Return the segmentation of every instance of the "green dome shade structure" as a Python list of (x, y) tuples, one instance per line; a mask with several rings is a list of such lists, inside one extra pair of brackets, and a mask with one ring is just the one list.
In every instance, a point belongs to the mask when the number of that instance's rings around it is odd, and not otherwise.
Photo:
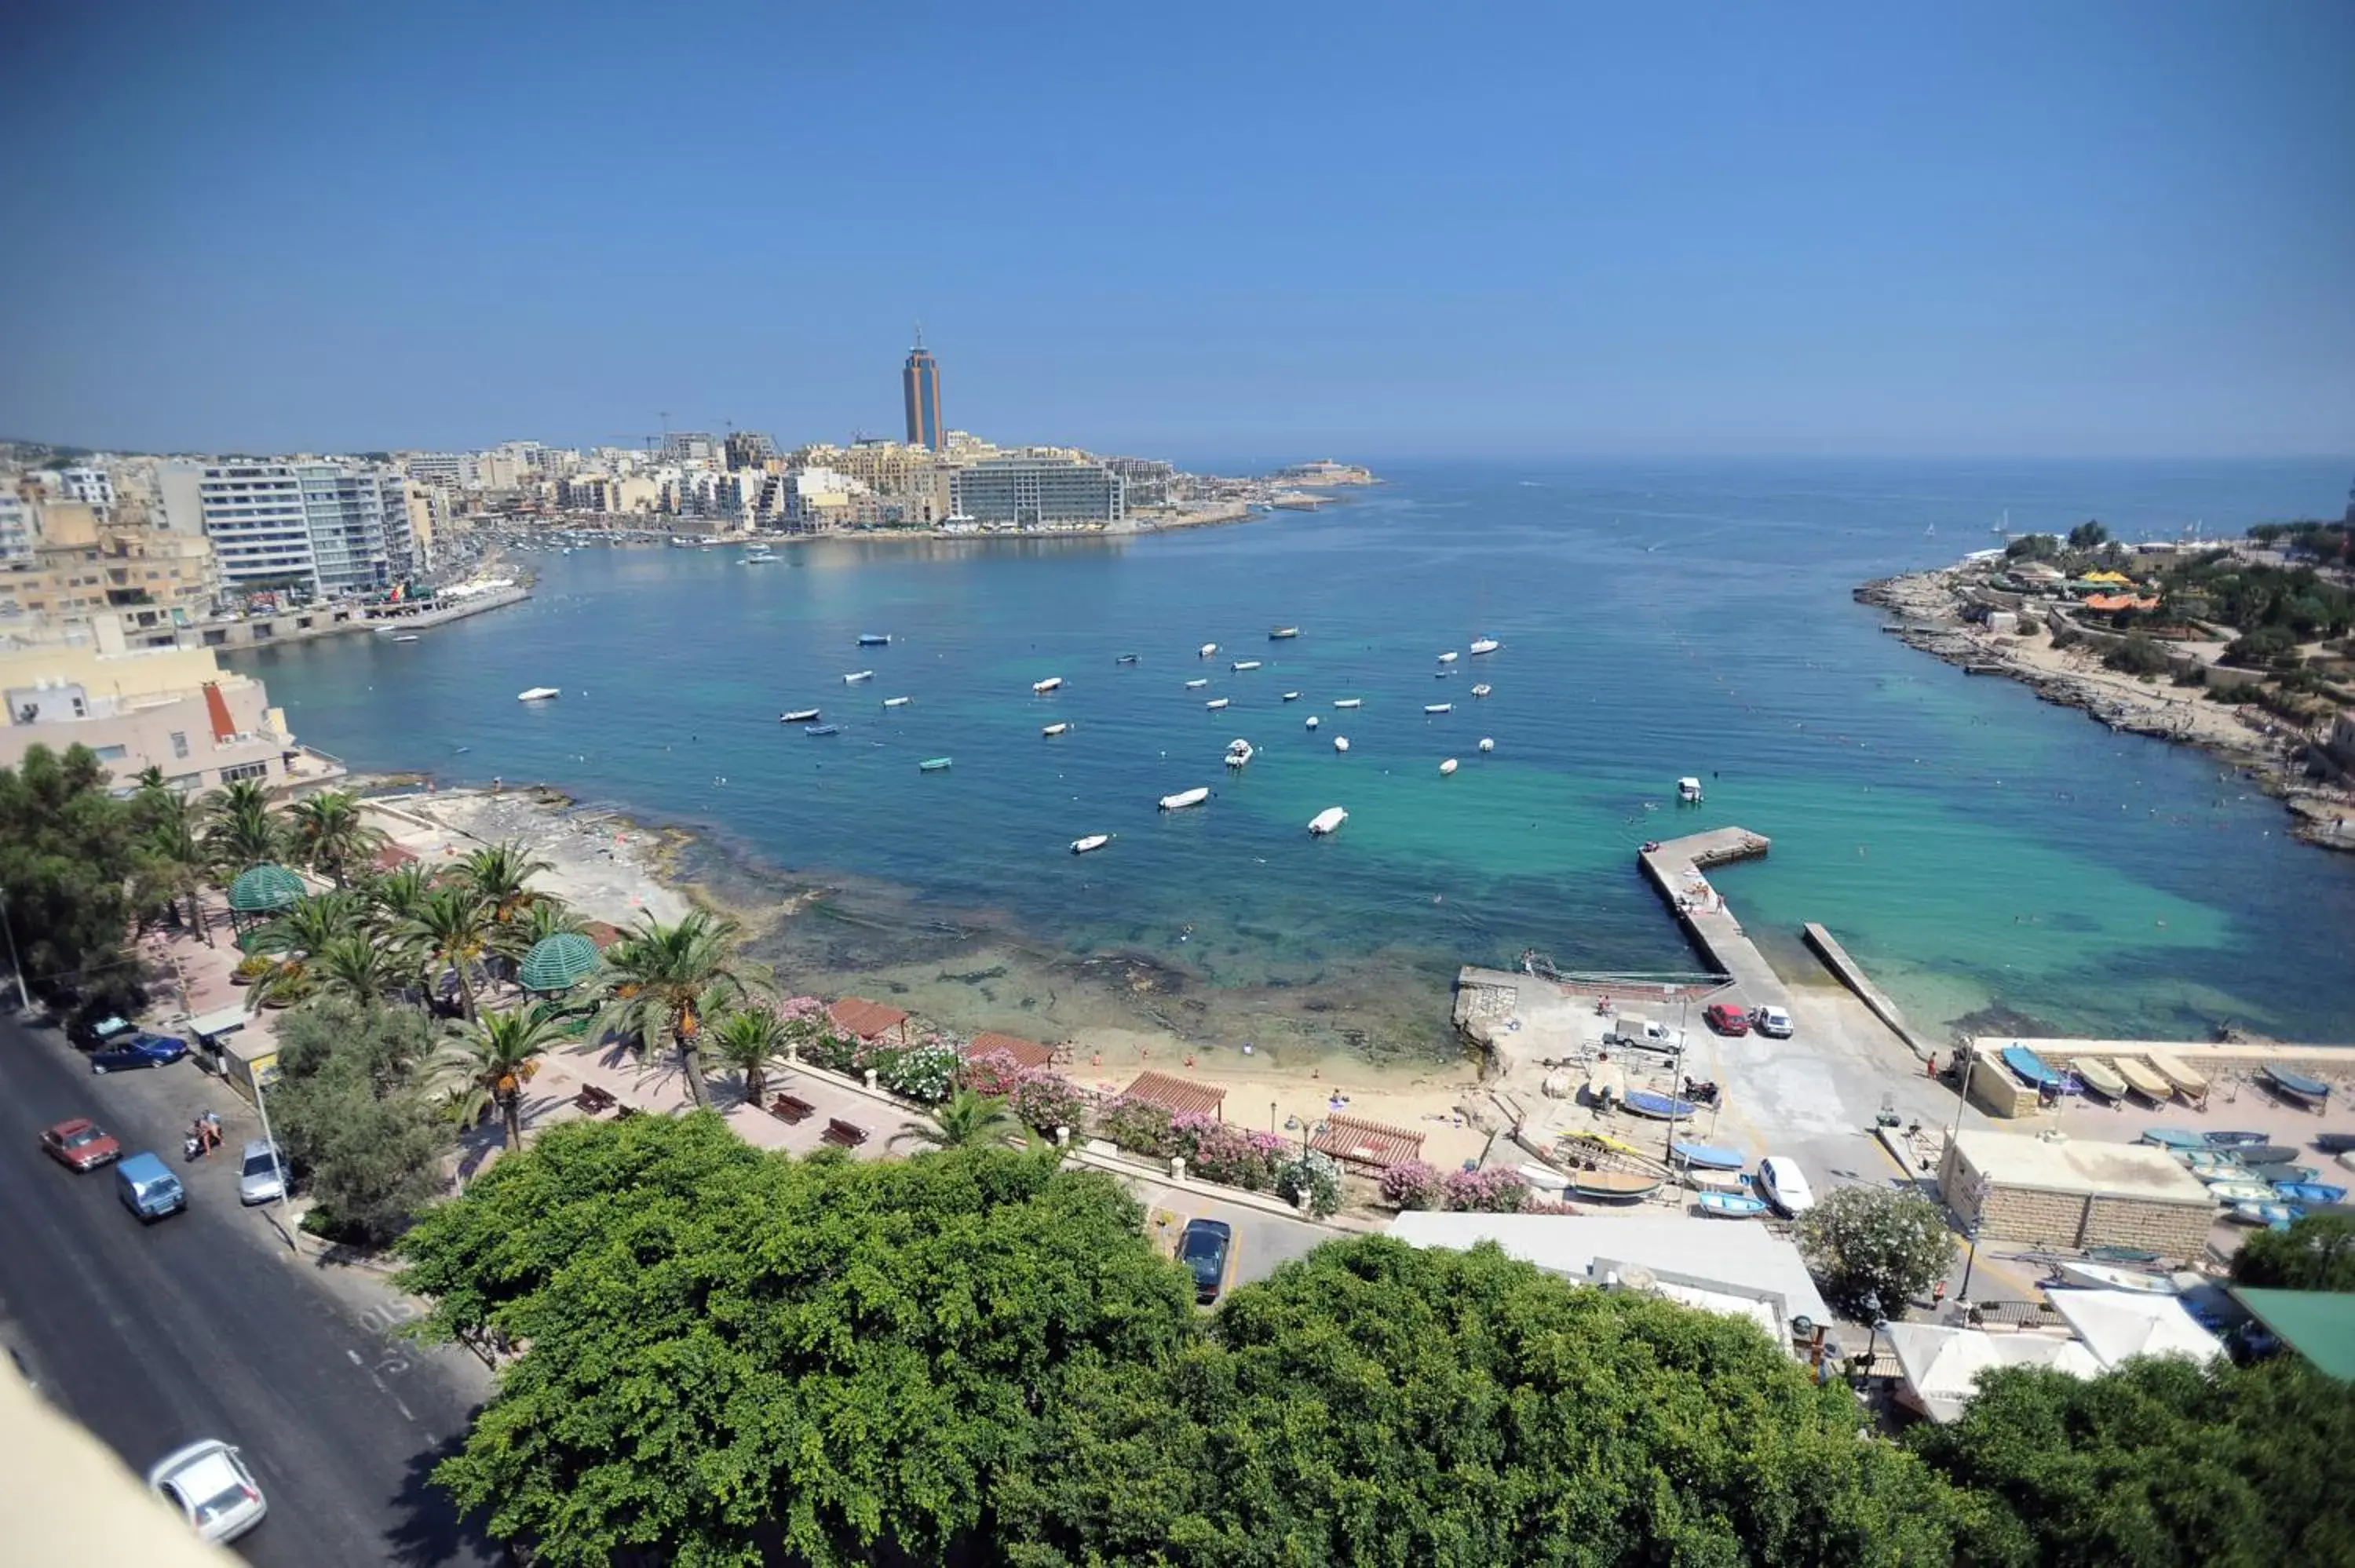
[(563, 991), (590, 975), (598, 968), (600, 958), (595, 945), (587, 936), (565, 931), (544, 938), (531, 946), (519, 969), (519, 982), (527, 991), (544, 992)]
[(236, 877), (229, 889), (229, 908), (240, 915), (261, 915), (277, 913), (293, 906), (304, 895), (305, 888), (297, 875), (283, 866), (266, 863), (246, 871)]

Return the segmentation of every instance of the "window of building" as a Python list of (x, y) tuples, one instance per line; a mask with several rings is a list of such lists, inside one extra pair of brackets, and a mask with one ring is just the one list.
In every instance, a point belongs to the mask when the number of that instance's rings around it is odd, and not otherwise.
[(175, 758), (184, 759), (190, 756), (190, 747), (186, 732), (172, 732), (169, 736)]
[(223, 768), (220, 771), (220, 781), (225, 785), (243, 779), (266, 779), (268, 772), (267, 762), (253, 762)]
[(100, 760), (108, 762), (123, 760), (129, 755), (126, 745), (117, 744), (94, 748), (94, 755)]

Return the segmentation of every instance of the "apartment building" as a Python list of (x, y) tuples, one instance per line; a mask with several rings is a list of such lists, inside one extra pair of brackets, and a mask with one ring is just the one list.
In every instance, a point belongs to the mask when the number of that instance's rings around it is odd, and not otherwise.
[(209, 649), (132, 650), (115, 617), (102, 611), (91, 619), (90, 641), (0, 650), (0, 767), (15, 767), (36, 743), (60, 752), (77, 743), (90, 747), (108, 768), (114, 789), (127, 792), (145, 768), (157, 767), (174, 788), (194, 794), (247, 778), (273, 785), (285, 783), (293, 746), (282, 711), (272, 708), (261, 682), (222, 669)]
[(1043, 457), (1007, 457), (985, 461), (951, 471), (952, 509), (958, 518), (986, 527), (1018, 527), (1120, 523), (1125, 515), (1125, 486), (1123, 478), (1099, 463)]
[(14, 508), (0, 501), (0, 628), (16, 636), (43, 638), (53, 629), (102, 611), (117, 611), (134, 643), (168, 646), (176, 629), (210, 613), (217, 592), (212, 550), (206, 538), (108, 523), (87, 503), (54, 502)]
[(300, 587), (316, 597), (379, 590), (417, 567), (416, 544), (410, 527), (405, 478), (389, 466), (336, 460), (242, 460), (167, 465), (159, 478), (163, 501), (173, 532), (200, 532), (211, 540), (222, 581), (230, 589), (280, 586)]

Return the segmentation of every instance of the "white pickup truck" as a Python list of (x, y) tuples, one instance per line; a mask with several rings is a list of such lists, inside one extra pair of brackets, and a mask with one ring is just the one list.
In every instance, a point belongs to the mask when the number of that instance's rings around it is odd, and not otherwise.
[(1640, 1014), (1622, 1013), (1614, 1016), (1604, 1041), (1604, 1044), (1674, 1053), (1682, 1050), (1685, 1044), (1685, 1032), (1669, 1028), (1658, 1022)]

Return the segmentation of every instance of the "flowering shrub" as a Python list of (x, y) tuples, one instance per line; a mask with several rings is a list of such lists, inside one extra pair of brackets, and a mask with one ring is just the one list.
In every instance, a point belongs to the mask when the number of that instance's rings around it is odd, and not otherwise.
[(1440, 1174), (1431, 1164), (1419, 1160), (1407, 1160), (1385, 1169), (1380, 1178), (1380, 1196), (1383, 1202), (1402, 1210), (1426, 1210), (1438, 1207), (1443, 1189)]
[(1086, 1100), (1079, 1089), (1060, 1075), (1040, 1068), (1025, 1072), (1016, 1079), (1007, 1097), (1012, 1110), (1028, 1127), (1050, 1135), (1057, 1127), (1080, 1128)]
[(880, 1086), (906, 1097), (929, 1104), (947, 1100), (953, 1089), (959, 1060), (954, 1050), (935, 1037), (929, 1037), (911, 1045), (876, 1044), (864, 1053), (863, 1067), (872, 1067)]
[(1099, 1131), (1120, 1148), (1152, 1157), (1165, 1157), (1175, 1149), (1172, 1114), (1158, 1104), (1122, 1097), (1106, 1102), (1099, 1114)]
[(1341, 1169), (1336, 1160), (1319, 1151), (1305, 1150), (1279, 1168), (1274, 1178), (1274, 1192), (1287, 1202), (1298, 1203), (1305, 1194), (1312, 1215), (1321, 1218), (1332, 1214), (1339, 1205), (1342, 1191)]
[(1521, 1212), (1527, 1203), (1529, 1190), (1528, 1181), (1517, 1172), (1500, 1168), (1486, 1168), (1469, 1171), (1458, 1171), (1448, 1174), (1444, 1181), (1444, 1205), (1451, 1210), (1507, 1213)]
[(958, 1086), (990, 1097), (1009, 1097), (1025, 1071), (1010, 1052), (996, 1051), (964, 1060), (958, 1071)]
[(796, 1042), (801, 1058), (813, 1066), (856, 1076), (863, 1066), (864, 1048), (857, 1039), (822, 1025)]

